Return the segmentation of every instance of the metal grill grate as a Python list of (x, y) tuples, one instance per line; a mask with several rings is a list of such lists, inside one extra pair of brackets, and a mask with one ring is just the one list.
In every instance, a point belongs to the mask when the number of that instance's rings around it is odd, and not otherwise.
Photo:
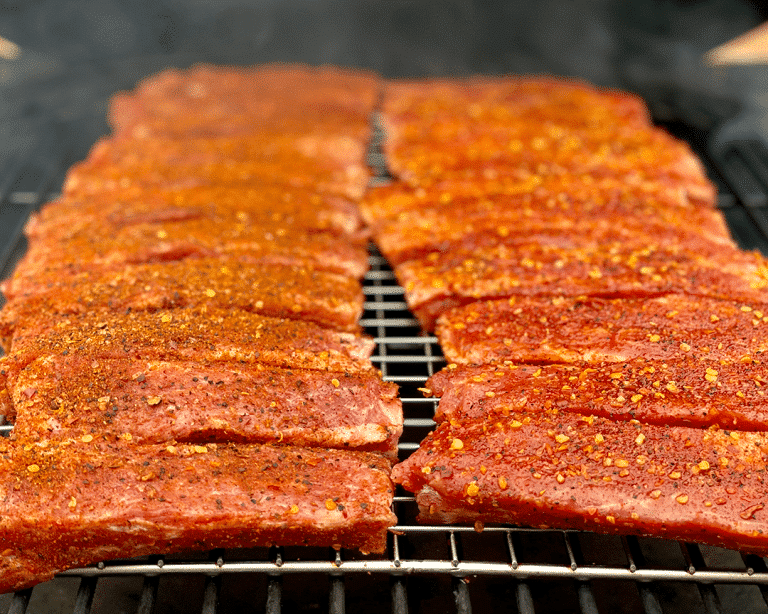
[[(542, 530), (497, 526), (478, 533), (471, 527), (418, 525), (414, 497), (398, 490), (395, 501), (399, 524), (391, 529), (387, 556), (381, 557), (313, 548), (280, 548), (159, 555), (136, 560), (103, 562), (91, 567), (67, 571), (50, 583), (0, 598), (0, 610), (8, 613), (70, 611), (80, 614), (98, 610), (111, 611), (161, 612), (302, 611), (428, 612), (515, 611), (526, 614), (536, 612), (768, 612), (768, 567), (762, 558), (714, 548), (654, 539), (594, 535), (585, 532)], [(445, 363), (434, 336), (423, 334), (404, 304), (403, 294), (385, 260), (371, 247), (371, 269), (365, 279), (366, 304), (363, 324), (378, 343), (374, 360), (386, 379), (400, 385), (406, 420), (399, 454), (406, 457), (433, 426), (434, 399), (425, 399), (417, 388)], [(722, 188), (721, 206), (742, 248), (768, 250), (768, 152), (761, 143), (733, 143), (729, 154), (712, 162), (712, 172)], [(52, 160), (51, 148), (42, 146), (0, 174), (0, 270), (7, 274), (25, 247), (20, 233), (24, 219), (46, 198), (63, 171), (63, 159)]]

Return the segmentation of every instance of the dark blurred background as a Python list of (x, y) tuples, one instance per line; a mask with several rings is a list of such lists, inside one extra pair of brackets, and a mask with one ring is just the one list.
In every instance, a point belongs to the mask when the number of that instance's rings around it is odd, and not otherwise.
[(516, 73), (543, 73), (583, 77), (597, 84), (616, 86), (637, 92), (648, 99), (657, 118), (672, 122), (684, 111), (685, 121), (707, 129), (736, 113), (756, 90), (768, 90), (764, 68), (710, 68), (701, 61), (703, 52), (761, 23), (768, 15), (761, 3), (738, 0), (640, 1), (580, 0), (525, 2), (450, 0), (36, 0), (0, 0), (0, 35), (21, 47), (17, 59), (0, 59), (0, 165), (13, 151), (29, 146), (42, 133), (62, 130), (69, 144), (68, 163), (83, 156), (88, 144), (108, 129), (104, 119), (107, 99), (114, 90), (132, 87), (139, 78), (168, 66), (187, 66), (200, 61), (230, 64), (251, 64), (277, 60), (335, 64), (374, 69), (386, 77)]

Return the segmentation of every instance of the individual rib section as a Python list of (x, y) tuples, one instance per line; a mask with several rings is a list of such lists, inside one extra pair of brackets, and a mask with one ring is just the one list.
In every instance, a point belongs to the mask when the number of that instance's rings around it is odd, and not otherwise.
[(88, 155), (88, 163), (95, 165), (123, 164), (128, 166), (150, 160), (160, 165), (202, 166), (222, 161), (232, 164), (247, 162), (265, 163), (296, 158), (312, 161), (322, 170), (337, 170), (346, 172), (350, 178), (360, 175), (368, 176), (365, 167), (366, 145), (365, 140), (321, 131), (308, 131), (302, 135), (267, 130), (252, 133), (244, 137), (226, 137), (204, 138), (191, 136), (182, 140), (162, 138), (136, 138), (115, 137), (103, 138), (94, 145)]
[(572, 128), (609, 127), (618, 124), (641, 127), (650, 125), (650, 115), (644, 102), (638, 97), (623, 91), (596, 88), (584, 82), (552, 78), (499, 78), (473, 77), (468, 79), (395, 80), (387, 82), (383, 104), (383, 115), (391, 129), (387, 131), (393, 142), (421, 141), (481, 132), (488, 126), (500, 127), (514, 127), (522, 123), (537, 123), (545, 127), (551, 124), (567, 125)]
[(552, 199), (540, 201), (546, 208), (537, 213), (542, 214), (546, 211), (553, 213), (570, 211), (572, 207), (582, 207), (585, 212), (610, 204), (620, 207), (634, 206), (641, 207), (636, 212), (645, 211), (647, 206), (683, 209), (693, 214), (700, 210), (709, 208), (692, 201), (680, 187), (673, 184), (647, 181), (632, 182), (620, 177), (602, 176), (598, 177), (567, 174), (550, 174), (521, 179), (503, 175), (473, 179), (455, 178), (426, 185), (413, 186), (406, 182), (397, 181), (368, 192), (361, 204), (361, 211), (367, 223), (373, 226), (386, 219), (393, 219), (401, 214), (422, 209), (429, 211), (436, 209), (450, 211), (454, 207), (463, 209), (471, 207), (470, 203), (476, 201), (481, 205), (491, 198), (503, 204), (507, 198), (512, 202), (520, 202), (523, 209), (530, 208), (529, 204), (539, 199)]
[(233, 259), (200, 259), (193, 261), (180, 261), (158, 264), (128, 265), (119, 269), (87, 270), (66, 274), (55, 269), (33, 277), (34, 282), (18, 276), (6, 284), (6, 295), (10, 301), (0, 310), (0, 335), (5, 338), (12, 337), (15, 330), (30, 320), (39, 317), (55, 318), (61, 315), (134, 312), (186, 308), (200, 308), (231, 309), (273, 317), (305, 320), (340, 330), (359, 331), (358, 320), (362, 313), (364, 296), (357, 281), (345, 276), (287, 266), (255, 265)]
[(553, 408), (563, 412), (602, 416), (615, 420), (636, 420), (649, 424), (706, 428), (714, 426), (747, 431), (768, 431), (768, 402), (765, 391), (768, 380), (768, 368), (761, 362), (748, 360), (733, 362), (702, 360), (693, 356), (665, 361), (638, 359), (617, 364), (591, 363), (524, 365), (511, 363), (442, 369), (427, 381), (425, 388), (440, 399), (435, 418), (438, 422), (486, 418), (504, 421), (515, 411), (544, 412)]
[(33, 242), (20, 263), (15, 277), (34, 277), (47, 270), (72, 271), (119, 267), (130, 264), (170, 262), (206, 258), (238, 258), (246, 262), (293, 266), (340, 273), (359, 279), (367, 269), (367, 253), (363, 241), (326, 233), (317, 233), (287, 225), (270, 223), (250, 226), (246, 221), (217, 223), (209, 219), (201, 218), (159, 224), (155, 223), (134, 224), (97, 235), (89, 227), (52, 241), (38, 240)]
[(52, 319), (43, 314), (16, 334), (6, 356), (2, 358), (3, 372), (11, 376), (39, 357), (47, 355), (77, 355), (96, 360), (110, 359), (179, 360), (214, 362), (260, 363), (277, 367), (324, 370), (354, 373), (372, 372), (373, 368), (369, 360), (374, 344), (369, 337), (330, 330), (309, 322), (271, 318), (241, 311), (206, 309), (181, 309), (173, 311), (90, 314)]
[(387, 527), (396, 521), (391, 511), (392, 493), (388, 462), (379, 455), (284, 446), (210, 445), (135, 446), (126, 442), (110, 445), (72, 440), (59, 443), (21, 445), (5, 444), (0, 466), (4, 475), (0, 532), (6, 550), (0, 562), (3, 571), (0, 591), (5, 592), (50, 579), (57, 571), (113, 558), (182, 551), (290, 544), (358, 548), (366, 552), (384, 552)]
[(715, 254), (719, 245), (734, 247), (721, 213), (711, 208), (695, 208), (678, 204), (679, 199), (669, 199), (627, 186), (605, 189), (587, 182), (581, 185), (575, 176), (568, 188), (556, 193), (543, 188), (516, 195), (494, 195), (454, 198), (450, 192), (431, 190), (429, 198), (416, 197), (422, 190), (400, 185), (399, 194), (409, 202), (390, 216), (377, 219), (373, 209), (382, 201), (395, 200), (393, 196), (383, 197), (375, 189), (370, 197), (373, 202), (368, 212), (380, 248), (394, 266), (408, 260), (419, 259), (432, 252), (448, 252), (465, 243), (488, 246), (501, 242), (508, 245), (536, 242), (564, 247), (604, 243), (623, 238), (653, 237), (655, 241), (706, 248)]
[(670, 245), (626, 241), (603, 245), (574, 248), (564, 248), (536, 243), (510, 246), (502, 244), (487, 247), (461, 246), (446, 254), (433, 253), (422, 259), (404, 263), (395, 269), (397, 276), (406, 291), (406, 300), (426, 330), (433, 330), (436, 317), (450, 308), (483, 299), (517, 296), (545, 295), (619, 297), (650, 297), (673, 293), (741, 300), (760, 301), (764, 299), (768, 279), (765, 261), (760, 255), (722, 246), (717, 260), (705, 257), (692, 250)]
[[(429, 185), (466, 179), (481, 180), (494, 176), (511, 175), (521, 180), (547, 174), (562, 174), (621, 177), (629, 181), (648, 180), (675, 184), (693, 199), (713, 205), (715, 193), (700, 163), (685, 144), (650, 126), (641, 102), (624, 94), (605, 92), (580, 84), (572, 88), (568, 83), (525, 78), (499, 80), (490, 84), (474, 81), (389, 85), (385, 92), (383, 120), (387, 138), (384, 145), (392, 173), (414, 185)], [(543, 92), (548, 90), (552, 95), (548, 100)]]
[(768, 349), (768, 305), (682, 295), (668, 295), (655, 298), (605, 299), (590, 297), (516, 297), (501, 300), (478, 302), (448, 311), (439, 320), (437, 330), (439, 342), (449, 362), (461, 364), (499, 363), (505, 361), (536, 363), (621, 362), (642, 358), (662, 361), (691, 358), (733, 362), (758, 358)]
[(14, 438), (25, 442), (84, 438), (109, 441), (129, 437), (136, 443), (158, 443), (173, 441), (185, 443), (228, 442), (277, 443), (306, 446), (377, 451), (395, 459), (397, 455), (397, 441), (402, 431), (402, 415), (395, 384), (384, 383), (375, 372), (353, 373), (279, 368), (258, 364), (151, 361), (138, 359), (105, 359), (94, 361), (91, 357), (76, 354), (44, 356), (32, 362), (13, 379), (11, 395), (16, 412)]
[(135, 137), (158, 136), (169, 138), (185, 138), (191, 136), (219, 136), (248, 134), (266, 128), (286, 133), (318, 130), (349, 135), (362, 140), (368, 139), (370, 133), (369, 118), (380, 97), (380, 78), (373, 73), (328, 67), (272, 64), (248, 68), (227, 68), (200, 64), (188, 70), (169, 69), (145, 79), (133, 91), (119, 94), (112, 99), (109, 111), (109, 120), (116, 133)]
[(108, 236), (125, 227), (143, 224), (157, 224), (161, 231), (163, 224), (205, 219), (215, 227), (238, 226), (277, 226), (356, 237), (362, 232), (361, 220), (355, 204), (343, 198), (322, 196), (307, 190), (270, 186), (240, 189), (223, 186), (202, 188), (141, 190), (129, 188), (83, 198), (63, 198), (50, 202), (39, 212), (33, 215), (25, 227), (28, 239), (45, 241), (66, 240), (87, 231), (93, 235)]
[(224, 185), (284, 185), (289, 187), (311, 189), (317, 192), (359, 199), (364, 193), (369, 175), (365, 162), (365, 146), (362, 141), (341, 136), (285, 135), (268, 133), (240, 139), (186, 139), (182, 141), (162, 139), (110, 139), (97, 144), (86, 160), (75, 165), (69, 171), (63, 187), (64, 194), (80, 197), (132, 186), (148, 188), (163, 187), (175, 188)]
[(502, 522), (538, 527), (571, 528), (601, 532), (641, 534), (709, 544), (761, 554), (768, 552), (768, 540), (763, 529), (766, 488), (764, 477), (768, 455), (768, 437), (762, 433), (645, 425), (550, 410), (542, 413), (513, 412), (502, 421), (497, 416), (476, 420), (443, 422), (414, 455), (394, 469), (394, 480), (415, 493), (423, 521), (454, 522)]

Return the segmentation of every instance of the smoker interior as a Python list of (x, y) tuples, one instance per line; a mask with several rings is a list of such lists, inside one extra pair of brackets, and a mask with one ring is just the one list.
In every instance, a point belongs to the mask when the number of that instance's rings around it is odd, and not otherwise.
[[(706, 546), (648, 538), (604, 536), (574, 531), (538, 530), (506, 526), (487, 526), (480, 534), (471, 527), (418, 525), (414, 498), (400, 489), (394, 501), (399, 524), (391, 528), (386, 556), (363, 556), (356, 552), (296, 547), (175, 554), (120, 561), (108, 561), (63, 573), (52, 581), (18, 593), (0, 596), (0, 610), (15, 614), (26, 612), (137, 612), (142, 613), (287, 612), (459, 612), (579, 612), (655, 613), (668, 612), (768, 612), (768, 566), (763, 558)], [(434, 400), (424, 398), (418, 388), (445, 363), (435, 337), (421, 332), (386, 261), (371, 245), (369, 270), (364, 282), (366, 297), (363, 325), (378, 345), (373, 359), (387, 379), (400, 385), (406, 423), (400, 446), (401, 459), (411, 453), (433, 425)], [(759, 141), (734, 141), (726, 146), (710, 147), (710, 129), (728, 109), (679, 104), (678, 99), (662, 91), (649, 101), (656, 118), (670, 131), (689, 142), (704, 161), (720, 190), (719, 204), (740, 247), (768, 252), (768, 149)], [(22, 227), (29, 214), (54, 195), (71, 160), (83, 146), (53, 129), (25, 155), (14, 158), (0, 172), (0, 270), (5, 278), (25, 249)], [(382, 160), (374, 145), (369, 159), (372, 167), (382, 172), (371, 183), (387, 182)]]

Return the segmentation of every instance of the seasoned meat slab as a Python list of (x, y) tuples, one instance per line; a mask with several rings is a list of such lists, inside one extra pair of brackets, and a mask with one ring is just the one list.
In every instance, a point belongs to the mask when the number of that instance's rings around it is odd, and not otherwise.
[[(166, 162), (149, 157), (130, 157), (124, 160), (90, 158), (73, 166), (69, 171), (62, 190), (65, 195), (85, 196), (132, 186), (147, 188), (163, 187), (174, 188), (220, 185), (240, 186), (244, 187), (266, 185), (311, 189), (319, 193), (342, 196), (353, 199), (362, 198), (369, 176), (368, 168), (361, 164), (324, 163), (295, 151), (279, 151), (259, 159), (244, 158), (240, 160), (221, 157), (212, 152), (206, 157), (190, 157), (187, 162), (182, 159)], [(137, 141), (137, 147), (142, 146), (142, 141)]]
[(372, 73), (328, 67), (315, 67), (273, 64), (245, 69), (200, 65), (187, 70), (169, 69), (146, 79), (132, 92), (119, 94), (112, 99), (108, 117), (116, 133), (137, 136), (156, 135), (183, 139), (192, 135), (221, 135), (244, 134), (266, 127), (286, 132), (321, 128), (366, 139), (370, 131), (369, 117), (378, 101), (380, 93), (380, 78)]
[(391, 172), (397, 177), (418, 186), (422, 177), (449, 180), (454, 177), (484, 177), (490, 173), (509, 175), (522, 179), (554, 174), (605, 176), (637, 181), (649, 180), (675, 183), (694, 199), (711, 204), (714, 193), (701, 165), (688, 146), (656, 128), (575, 131), (562, 128), (556, 137), (551, 137), (542, 131), (540, 125), (520, 124), (515, 129), (505, 127), (496, 134), (486, 131), (465, 143), (455, 143), (444, 139), (401, 145), (385, 146)]
[(416, 494), (422, 520), (452, 522), (501, 522), (540, 527), (585, 529), (602, 533), (639, 534), (709, 544), (764, 555), (768, 552), (768, 543), (764, 531), (767, 488), (764, 477), (768, 458), (768, 435), (764, 433), (647, 425), (552, 410), (538, 413), (512, 412), (502, 420), (495, 415), (486, 419), (444, 422), (428, 436), (414, 455), (393, 469), (394, 480)]
[(128, 434), (137, 443), (176, 441), (186, 443), (215, 442), (281, 443), (306, 446), (377, 451), (396, 459), (398, 439), (402, 431), (402, 413), (395, 384), (386, 383), (374, 372), (354, 373), (277, 368), (269, 365), (187, 361), (162, 361), (131, 359), (101, 359), (75, 354), (44, 356), (32, 362), (13, 379), (11, 394), (16, 415), (13, 438), (26, 442), (43, 440), (91, 437), (96, 440), (114, 441)]
[(34, 276), (42, 269), (64, 269), (77, 270), (123, 266), (127, 264), (161, 262), (200, 258), (237, 258), (255, 263), (278, 264), (311, 268), (345, 274), (357, 278), (362, 277), (367, 269), (367, 253), (363, 241), (327, 233), (319, 233), (279, 223), (249, 224), (247, 219), (235, 222), (225, 220), (218, 223), (209, 219), (199, 218), (171, 222), (134, 224), (117, 229), (107, 229), (107, 233), (94, 233), (90, 227), (50, 240), (43, 238), (32, 243), (20, 264), (16, 275)]
[[(715, 251), (718, 244), (734, 246), (722, 214), (715, 209), (700, 207), (695, 208), (679, 203), (680, 198), (668, 198), (663, 193), (655, 194), (629, 186), (605, 188), (586, 182), (580, 185), (576, 177), (567, 191), (552, 191), (542, 188), (521, 194), (499, 194), (483, 196), (452, 196), (450, 192), (428, 191), (429, 196), (417, 196), (419, 189), (403, 187), (399, 193), (410, 205), (397, 206), (392, 215), (371, 221), (379, 247), (393, 266), (407, 260), (420, 258), (433, 251), (448, 252), (465, 241), (489, 246), (501, 240), (506, 244), (531, 242), (552, 243), (575, 246), (608, 241), (610, 236), (646, 236), (653, 240), (679, 244), (701, 244), (702, 238), (711, 243), (710, 251)], [(379, 203), (397, 202), (394, 194), (384, 198), (374, 189), (370, 198), (373, 202), (369, 218), (385, 214), (385, 209), (377, 209)]]
[(585, 82), (572, 79), (557, 79), (549, 77), (489, 77), (479, 76), (466, 79), (428, 79), (388, 81), (385, 85), (383, 108), (386, 116), (408, 120), (414, 139), (424, 138), (422, 134), (414, 131), (419, 128), (426, 134), (450, 120), (467, 130), (489, 124), (517, 124), (520, 120), (519, 111), (527, 112), (526, 121), (539, 120), (544, 124), (561, 122), (584, 127), (621, 124), (632, 126), (645, 126), (650, 124), (650, 114), (642, 99), (627, 92), (595, 87)]
[(760, 302), (765, 300), (768, 277), (765, 261), (760, 255), (721, 246), (718, 260), (707, 258), (692, 250), (671, 246), (626, 241), (617, 243), (579, 248), (563, 248), (535, 243), (523, 246), (498, 244), (490, 247), (460, 247), (447, 254), (433, 253), (420, 260), (405, 262), (396, 269), (397, 278), (406, 291), (406, 300), (426, 330), (432, 330), (437, 317), (450, 308), (479, 300), (515, 296), (550, 295), (616, 297), (651, 297), (672, 293)]
[(134, 557), (153, 553), (290, 544), (358, 548), (367, 552), (381, 552), (385, 549), (387, 529), (396, 520), (391, 511), (392, 493), (388, 461), (374, 454), (284, 446), (214, 445), (166, 445), (98, 444), (94, 441), (72, 440), (58, 444), (5, 445), (0, 461), (2, 480), (0, 535), (5, 550), (0, 561), (0, 591), (7, 592), (50, 579), (57, 571), (119, 557)]
[(316, 164), (320, 170), (344, 170), (350, 174), (365, 173), (366, 144), (364, 140), (319, 132), (309, 132), (305, 134), (287, 134), (277, 131), (252, 132), (244, 137), (225, 137), (209, 138), (191, 137), (181, 140), (162, 138), (133, 138), (115, 137), (103, 138), (92, 147), (85, 161), (86, 166), (122, 164), (128, 166), (148, 161), (161, 165), (202, 166), (221, 161), (231, 163), (254, 162), (267, 163), (273, 160), (284, 160), (293, 156)]
[[(453, 219), (442, 214), (416, 216), (403, 216), (397, 222), (382, 224), (377, 231), (377, 241), (383, 253), (394, 266), (410, 260), (421, 260), (433, 252), (448, 253), (464, 248), (487, 249), (502, 244), (509, 248), (518, 245), (524, 249), (533, 242), (541, 246), (574, 249), (590, 247), (594, 249), (602, 245), (621, 242), (655, 242), (685, 248), (705, 256), (718, 258), (721, 246), (736, 247), (731, 239), (718, 233), (715, 225), (714, 232), (682, 224), (674, 225), (662, 215), (639, 216), (625, 215), (619, 210), (609, 215), (572, 217), (551, 215), (534, 220), (522, 218), (517, 214), (507, 215), (496, 213), (482, 216), (475, 220), (460, 214)], [(616, 217), (621, 217), (621, 223), (617, 224)]]
[(730, 362), (759, 357), (768, 347), (768, 304), (743, 302), (682, 295), (668, 295), (663, 297), (635, 299), (604, 299), (592, 297), (515, 297), (508, 299), (476, 302), (447, 312), (440, 318), (436, 329), (441, 347), (450, 363), (475, 364), (507, 361), (536, 363), (555, 362), (564, 363), (586, 361), (591, 363), (620, 362), (641, 358), (664, 361), (689, 357)]
[(285, 266), (255, 265), (232, 259), (201, 259), (192, 261), (177, 261), (160, 264), (130, 265), (120, 269), (88, 270), (68, 274), (54, 270), (33, 278), (34, 284), (25, 278), (11, 280), (5, 291), (9, 301), (0, 311), (0, 336), (8, 338), (30, 318), (43, 317), (53, 320), (62, 315), (75, 314), (138, 311), (154, 312), (159, 310), (202, 307), (238, 310), (266, 316), (305, 320), (341, 330), (359, 331), (358, 319), (362, 313), (364, 296), (357, 281), (341, 275)]
[(384, 145), (392, 173), (417, 185), (430, 184), (439, 177), (441, 181), (513, 174), (519, 179), (559, 173), (622, 176), (632, 182), (640, 177), (675, 182), (695, 199), (712, 204), (715, 194), (713, 187), (707, 180), (701, 164), (686, 146), (650, 125), (647, 112), (640, 101), (625, 94), (598, 90), (581, 84), (571, 85), (554, 81), (522, 78), (488, 84), (474, 80), (431, 83), (388, 84), (385, 90), (382, 117), (387, 136)]
[[(550, 213), (589, 212), (602, 207), (639, 208), (637, 212), (659, 209), (682, 209), (691, 216), (706, 215), (713, 207), (705, 207), (691, 201), (683, 190), (672, 182), (641, 182), (611, 177), (585, 177), (564, 174), (539, 176), (518, 179), (504, 175), (473, 181), (466, 180), (436, 181), (428, 185), (414, 186), (406, 182), (399, 181), (370, 190), (361, 203), (361, 213), (368, 224), (374, 227), (385, 220), (391, 220), (409, 212), (439, 210), (452, 215), (471, 210), (472, 203), (478, 203), (479, 213), (485, 208), (490, 215), (503, 202), (518, 203), (522, 213), (530, 217), (543, 216)], [(724, 236), (728, 235), (725, 223), (721, 221)], [(534, 202), (537, 208), (530, 207)]]
[(327, 329), (310, 322), (272, 318), (241, 311), (201, 308), (127, 313), (89, 313), (52, 320), (45, 313), (36, 319), (29, 320), (24, 328), (16, 332), (11, 345), (4, 346), (8, 355), (1, 358), (1, 374), (12, 376), (37, 358), (47, 355), (80, 355), (95, 360), (127, 358), (149, 360), (187, 360), (209, 362), (261, 363), (278, 367), (325, 370), (353, 373), (368, 372), (374, 370), (369, 360), (373, 349), (373, 341), (369, 337)]
[(67, 240), (84, 232), (102, 236), (111, 234), (123, 227), (142, 224), (159, 224), (205, 219), (216, 227), (235, 226), (280, 226), (317, 232), (327, 232), (354, 237), (362, 232), (360, 216), (354, 203), (343, 198), (318, 195), (307, 189), (289, 189), (284, 187), (268, 186), (245, 188), (233, 188), (225, 186), (212, 186), (190, 189), (170, 189), (140, 190), (134, 187), (81, 198), (61, 198), (46, 204), (39, 213), (33, 214), (25, 228), (26, 237), (46, 241)]
[(637, 359), (619, 364), (591, 363), (528, 365), (510, 363), (450, 368), (440, 371), (426, 382), (427, 390), (441, 399), (435, 417), (436, 421), (473, 419), (487, 417), (504, 421), (514, 411), (542, 412), (553, 407), (561, 411), (603, 416), (616, 420), (636, 420), (650, 424), (706, 428), (716, 425), (722, 428), (750, 431), (768, 431), (768, 399), (766, 395), (768, 368), (762, 360), (727, 362), (686, 357), (667, 361)]

